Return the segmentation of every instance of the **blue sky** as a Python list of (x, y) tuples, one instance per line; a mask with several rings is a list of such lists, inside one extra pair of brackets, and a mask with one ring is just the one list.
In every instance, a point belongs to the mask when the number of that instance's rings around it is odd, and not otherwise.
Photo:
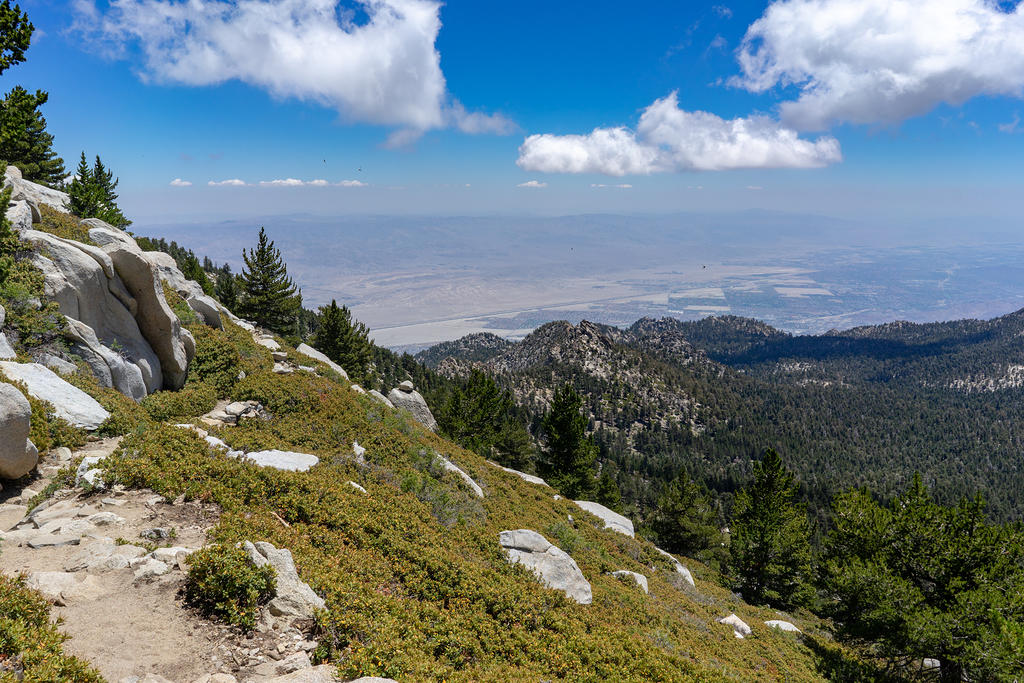
[(1021, 173), (1024, 148), (1024, 16), (1014, 4), (969, 0), (794, 0), (706, 4), (675, 2), (483, 2), (278, 0), (190, 3), (167, 0), (120, 0), (115, 2), (20, 0), (37, 29), (27, 61), (0, 76), (4, 91), (16, 84), (50, 91), (44, 111), (60, 152), (72, 168), (80, 151), (100, 155), (121, 179), (122, 206), (141, 223), (279, 213), (521, 213), (648, 212), (758, 208), (849, 215), (919, 217), (962, 215), (1020, 216), (1024, 191)]

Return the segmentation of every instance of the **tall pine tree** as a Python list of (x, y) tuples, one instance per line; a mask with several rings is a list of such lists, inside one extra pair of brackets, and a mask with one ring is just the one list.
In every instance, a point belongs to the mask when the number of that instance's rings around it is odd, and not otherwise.
[(239, 303), (240, 315), (271, 331), (285, 335), (293, 333), (298, 312), (301, 308), (301, 294), (287, 274), (287, 269), (280, 252), (266, 234), (265, 229), (261, 227), (255, 249), (243, 250), (242, 297)]
[(218, 274), (214, 289), (214, 294), (221, 304), (228, 308), (231, 312), (236, 313), (238, 308), (240, 289), (237, 278), (231, 271), (229, 266), (225, 265)]
[(729, 567), (736, 587), (748, 602), (787, 608), (806, 603), (811, 593), (811, 560), (810, 527), (805, 507), (796, 502), (797, 485), (794, 477), (785, 467), (779, 455), (770, 448), (754, 466), (754, 480), (749, 486), (738, 493), (735, 499), (731, 534)]
[(683, 470), (665, 488), (658, 501), (658, 506), (653, 516), (651, 526), (657, 537), (659, 545), (670, 552), (703, 559), (702, 554), (722, 547), (723, 538), (718, 523), (718, 513), (707, 490), (701, 487)]
[(69, 196), (71, 213), (81, 218), (97, 218), (115, 227), (123, 229), (131, 225), (131, 221), (124, 216), (116, 202), (118, 196), (114, 191), (118, 183), (110, 170), (105, 167), (99, 156), (96, 156), (94, 165), (90, 168), (83, 151), (73, 180), (67, 189)]
[(567, 497), (579, 498), (593, 494), (597, 483), (595, 467), (597, 451), (596, 445), (586, 434), (587, 419), (581, 413), (583, 403), (580, 395), (571, 385), (566, 384), (556, 390), (550, 409), (543, 419), (542, 428), (546, 441), (545, 460), (546, 474), (550, 484)]
[(25, 61), (24, 53), (29, 47), (34, 27), (29, 20), (26, 13), (22, 12), (19, 5), (11, 6), (10, 0), (0, 0), (0, 75), (12, 66)]
[(365, 381), (372, 357), (372, 344), (368, 338), (369, 329), (362, 323), (353, 320), (349, 309), (344, 306), (339, 307), (334, 299), (330, 305), (321, 307), (317, 330), (313, 337), (313, 344), (319, 350), (344, 368), (350, 376), (358, 381)]
[(53, 151), (53, 137), (46, 129), (46, 120), (38, 109), (48, 101), (48, 94), (41, 90), (33, 94), (17, 85), (0, 102), (0, 158), (19, 168), (26, 180), (54, 187), (62, 183), (66, 174), (63, 160)]

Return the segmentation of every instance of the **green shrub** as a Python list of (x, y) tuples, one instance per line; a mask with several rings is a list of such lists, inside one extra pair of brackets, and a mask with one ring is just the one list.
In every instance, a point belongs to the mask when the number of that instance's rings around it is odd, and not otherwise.
[(151, 420), (145, 409), (140, 405), (113, 388), (101, 387), (96, 379), (89, 371), (76, 373), (66, 378), (72, 384), (83, 390), (99, 402), (111, 415), (100, 427), (97, 431), (100, 435), (109, 436), (124, 435), (135, 431), (149, 424)]
[(189, 559), (189, 570), (185, 586), (185, 600), (208, 616), (215, 616), (249, 631), (255, 627), (259, 606), (270, 600), (275, 594), (276, 580), (274, 569), (268, 565), (257, 567), (253, 565), (245, 551), (234, 546), (212, 545), (193, 553)]
[(20, 382), (7, 382), (19, 389), (29, 402), (31, 407), (30, 430), (30, 439), (41, 454), (53, 448), (64, 446), (71, 448), (76, 448), (84, 444), (86, 439), (86, 432), (69, 424), (61, 418), (56, 417), (52, 404), (32, 397), (28, 392), (26, 386)]
[(146, 412), (154, 421), (179, 421), (205, 414), (214, 408), (217, 402), (217, 391), (213, 385), (204, 383), (192, 383), (177, 391), (161, 391), (150, 395), (142, 400), (141, 405)]
[(242, 356), (230, 333), (204, 325), (195, 325), (189, 328), (196, 342), (196, 355), (189, 368), (189, 382), (204, 382), (214, 387), (220, 397), (227, 398), (238, 379), (239, 374), (242, 370)]
[(178, 318), (182, 325), (188, 327), (202, 323), (201, 319), (182, 297), (165, 281), (162, 283), (164, 296), (167, 303)]
[(61, 644), (68, 638), (59, 632), (55, 623), (50, 620), (48, 604), (44, 598), (26, 587), (23, 579), (0, 575), (0, 680), (66, 683), (102, 683), (102, 677), (85, 662), (63, 653)]
[(34, 225), (32, 228), (64, 238), (95, 246), (95, 244), (89, 236), (87, 227), (82, 224), (80, 219), (70, 214), (59, 211), (45, 204), (39, 206), (42, 219), (41, 223)]

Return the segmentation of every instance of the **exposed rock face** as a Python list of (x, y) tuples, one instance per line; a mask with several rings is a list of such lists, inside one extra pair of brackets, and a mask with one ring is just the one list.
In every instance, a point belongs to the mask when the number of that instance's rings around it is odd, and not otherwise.
[(764, 622), (768, 627), (788, 632), (792, 632), (801, 633), (801, 630), (793, 624), (787, 621), (779, 620), (769, 620)]
[(277, 580), (277, 596), (268, 603), (269, 612), (275, 616), (299, 618), (312, 618), (315, 610), (325, 608), (325, 602), (304, 582), (299, 577), (291, 554), (288, 549), (277, 549), (272, 544), (265, 542), (252, 543), (247, 541), (242, 545), (255, 566), (271, 565), (275, 569)]
[(736, 638), (742, 639), (751, 634), (753, 630), (735, 614), (730, 614), (729, 616), (718, 619), (717, 621), (732, 627)]
[(176, 390), (184, 385), (189, 363), (195, 354), (195, 344), (190, 334), (183, 330), (177, 317), (171, 310), (163, 295), (162, 284), (154, 267), (128, 234), (110, 226), (89, 229), (90, 238), (103, 247), (128, 292), (134, 297), (137, 303), (136, 319), (139, 328), (160, 360), (165, 389)]
[(36, 363), (24, 364), (2, 361), (0, 365), (0, 371), (10, 379), (24, 382), (30, 395), (38, 399), (50, 402), (54, 407), (56, 415), (73, 425), (92, 431), (98, 428), (110, 415), (95, 399), (63, 379), (44, 366)]
[(612, 575), (618, 577), (625, 577), (634, 581), (645, 593), (649, 593), (648, 579), (644, 575), (634, 572), (626, 570), (619, 570), (611, 572)]
[(453, 472), (459, 476), (474, 493), (478, 498), (484, 498), (484, 493), (480, 486), (464, 471), (439, 453), (434, 454), (442, 466), (447, 471)]
[(575, 501), (578, 506), (600, 518), (604, 521), (605, 528), (613, 530), (631, 537), (635, 536), (633, 524), (629, 519), (617, 513), (598, 503), (589, 501)]
[(262, 467), (271, 467), (281, 470), (303, 472), (318, 464), (319, 459), (314, 455), (276, 450), (267, 450), (258, 452), (246, 453), (244, 458)]
[(0, 333), (0, 360), (8, 360), (16, 358), (16, 353), (9, 343), (6, 337), (3, 333)]
[(340, 375), (344, 379), (348, 381), (349, 377), (344, 369), (324, 354), (316, 349), (306, 344), (302, 343), (296, 349), (297, 352), (325, 364)]
[(411, 382), (406, 381), (396, 388), (390, 391), (387, 398), (396, 408), (408, 411), (419, 422), (432, 431), (437, 431), (437, 423), (424, 399), (413, 387)]
[(655, 550), (666, 557), (671, 560), (677, 573), (683, 576), (683, 577), (691, 587), (695, 588), (695, 583), (690, 571), (683, 565), (671, 554), (661, 549), (656, 547)]
[(534, 572), (546, 587), (564, 592), (567, 597), (581, 604), (592, 604), (591, 587), (574, 560), (566, 553), (549, 542), (540, 534), (532, 530), (520, 529), (500, 532), (499, 539), (511, 562), (522, 564)]
[(371, 390), (367, 393), (375, 400), (391, 409), (395, 408), (394, 404), (386, 397), (381, 393), (376, 390)]
[(16, 479), (30, 472), (38, 463), (38, 451), (29, 439), (31, 408), (29, 402), (16, 387), (6, 383), (0, 383), (0, 478)]
[(12, 193), (10, 201), (14, 203), (23, 203), (34, 207), (37, 214), (39, 205), (46, 205), (63, 212), (68, 213), (69, 198), (67, 194), (23, 179), (20, 170), (13, 166), (8, 166), (5, 172), (3, 182), (3, 188), (12, 187)]
[(510, 468), (499, 465), (496, 463), (490, 463), (493, 465), (530, 483), (545, 486), (549, 486), (542, 478), (532, 475)]
[[(182, 297), (193, 311), (209, 326), (221, 329), (223, 325), (221, 317), (222, 307), (216, 300), (205, 294), (200, 284), (191, 280), (186, 279), (179, 269), (173, 257), (163, 252), (155, 251), (153, 252), (142, 252), (143, 256), (156, 269), (159, 280), (164, 281)], [(82, 223), (102, 228), (106, 225), (95, 219), (90, 219)]]

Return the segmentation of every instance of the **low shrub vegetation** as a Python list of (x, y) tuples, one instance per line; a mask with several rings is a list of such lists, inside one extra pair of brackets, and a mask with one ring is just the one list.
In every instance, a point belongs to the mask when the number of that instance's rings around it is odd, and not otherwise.
[(179, 421), (207, 413), (216, 406), (218, 394), (217, 389), (211, 384), (197, 382), (188, 384), (179, 391), (161, 391), (150, 395), (142, 400), (141, 405), (152, 420), (163, 421)]
[(245, 630), (252, 630), (256, 625), (259, 607), (274, 596), (276, 588), (275, 571), (268, 565), (257, 567), (251, 563), (245, 551), (234, 546), (211, 545), (192, 554), (189, 559), (189, 570), (185, 586), (185, 597), (187, 602), (208, 615), (214, 615)]

